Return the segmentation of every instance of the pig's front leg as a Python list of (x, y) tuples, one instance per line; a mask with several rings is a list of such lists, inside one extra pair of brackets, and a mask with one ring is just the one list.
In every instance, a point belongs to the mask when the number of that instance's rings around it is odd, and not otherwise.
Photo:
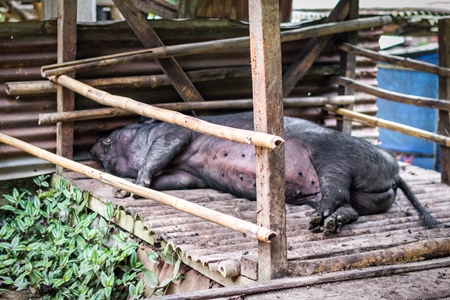
[(192, 133), (190, 130), (176, 126), (175, 128), (172, 126), (171, 130), (167, 133), (161, 135), (155, 139), (147, 153), (143, 162), (139, 169), (139, 171), (135, 183), (142, 186), (150, 187), (153, 177), (157, 175), (160, 171), (170, 164), (173, 159), (192, 141)]

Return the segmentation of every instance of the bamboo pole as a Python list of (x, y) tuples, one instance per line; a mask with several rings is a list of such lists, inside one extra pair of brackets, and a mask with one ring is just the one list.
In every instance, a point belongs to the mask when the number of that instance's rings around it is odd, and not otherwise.
[[(119, 77), (113, 78), (79, 80), (88, 85), (99, 88), (139, 88), (146, 87), (155, 88), (161, 86), (166, 86), (171, 84), (170, 80), (167, 75), (163, 74), (157, 74), (159, 75)], [(220, 68), (201, 70), (186, 72), (188, 78), (194, 82), (198, 82), (223, 79), (228, 78), (232, 78), (251, 77), (251, 71), (249, 67), (232, 67), (230, 68)], [(16, 96), (20, 95), (43, 94), (56, 92), (56, 84), (47, 80), (41, 80), (39, 81), (6, 82), (5, 85), (6, 94)]]
[(227, 127), (211, 123), (176, 112), (159, 108), (136, 101), (130, 98), (114, 95), (89, 86), (65, 75), (49, 78), (55, 82), (96, 102), (101, 104), (134, 112), (134, 113), (184, 127), (194, 131), (246, 144), (251, 144), (257, 146), (273, 149), (285, 142), (281, 137), (264, 133)]
[(348, 78), (335, 76), (334, 77), (330, 77), (329, 81), (333, 83), (348, 87), (385, 99), (401, 103), (411, 104), (413, 105), (432, 108), (448, 111), (450, 111), (450, 101), (446, 100), (423, 97), (404, 94), (390, 91), (383, 89), (360, 83), (354, 80)]
[[(95, 109), (58, 113), (51, 113), (39, 114), (39, 125), (52, 124), (57, 122), (86, 120), (124, 116), (135, 115), (135, 113), (117, 108), (101, 108), (99, 109)], [(174, 111), (208, 110), (227, 109), (251, 109), (253, 106), (253, 99), (237, 99), (235, 100), (205, 101), (206, 102), (184, 102), (157, 104), (153, 104), (153, 106)], [(319, 97), (309, 97), (287, 98), (283, 101), (285, 107), (299, 107), (322, 106), (327, 104), (340, 105), (347, 105), (355, 102), (355, 96), (345, 96)]]
[(407, 68), (409, 68), (434, 74), (444, 77), (450, 78), (450, 69), (448, 68), (441, 67), (437, 65), (416, 60), (410, 58), (391, 55), (384, 54), (374, 51), (355, 46), (347, 43), (345, 43), (338, 46), (337, 48), (342, 51), (353, 54), (367, 57), (377, 61), (380, 61), (401, 66)]
[[(115, 65), (161, 58), (198, 54), (233, 48), (239, 48), (250, 47), (249, 37), (234, 38), (210, 41), (154, 48), (92, 58), (69, 62), (61, 64), (55, 64), (43, 66), (41, 70), (42, 77), (47, 77), (96, 68)], [(291, 30), (281, 32), (281, 42), (285, 42), (315, 37), (365, 29), (389, 24), (393, 22), (392, 16), (381, 16), (340, 22), (336, 22)]]
[(394, 122), (385, 120), (349, 110), (341, 108), (336, 108), (330, 105), (326, 105), (324, 110), (330, 111), (343, 116), (349, 117), (370, 126), (384, 128), (419, 138), (434, 142), (444, 146), (450, 147), (450, 137), (448, 137), (430, 132)]
[(57, 155), (20, 140), (4, 134), (0, 132), (0, 142), (4, 143), (22, 150), (32, 155), (68, 169), (95, 179), (101, 182), (132, 193), (144, 198), (150, 199), (172, 207), (180, 211), (196, 216), (242, 233), (249, 237), (257, 239), (264, 242), (269, 243), (278, 236), (275, 232), (252, 223), (233, 217), (170, 195), (134, 184), (125, 179), (117, 177), (63, 157)]

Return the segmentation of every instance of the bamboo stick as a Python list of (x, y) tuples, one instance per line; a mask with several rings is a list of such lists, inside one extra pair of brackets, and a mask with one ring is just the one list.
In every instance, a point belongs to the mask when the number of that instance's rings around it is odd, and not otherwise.
[[(91, 86), (99, 88), (139, 88), (146, 87), (155, 88), (161, 86), (166, 86), (171, 84), (170, 79), (164, 74), (157, 74), (159, 75), (119, 77), (113, 78), (79, 80), (82, 82)], [(188, 78), (194, 82), (198, 82), (223, 79), (228, 78), (232, 78), (251, 77), (251, 71), (249, 67), (232, 67), (230, 68), (221, 68), (201, 70), (186, 72)], [(56, 84), (47, 80), (43, 80), (39, 81), (9, 82), (5, 82), (5, 90), (8, 95), (20, 95), (43, 94), (56, 92)]]
[(450, 137), (448, 137), (434, 133), (419, 129), (409, 126), (390, 121), (385, 120), (378, 118), (355, 112), (347, 109), (339, 108), (334, 107), (330, 105), (326, 105), (325, 110), (333, 112), (353, 119), (363, 123), (370, 126), (384, 128), (399, 132), (419, 138), (434, 142), (444, 146), (450, 147)]
[(67, 88), (101, 104), (130, 111), (143, 116), (156, 119), (173, 124), (185, 127), (194, 131), (246, 144), (250, 144), (271, 149), (274, 149), (285, 142), (281, 137), (261, 132), (257, 132), (227, 127), (211, 123), (176, 112), (159, 108), (136, 101), (130, 98), (114, 95), (102, 91), (89, 86), (65, 75), (55, 77), (50, 77), (51, 80), (58, 83)]
[(448, 68), (441, 67), (437, 65), (416, 60), (410, 58), (384, 54), (374, 51), (355, 46), (347, 43), (343, 43), (337, 47), (339, 50), (353, 54), (367, 57), (377, 61), (380, 61), (405, 67), (434, 74), (441, 76), (450, 78), (450, 69)]
[(335, 83), (340, 85), (348, 87), (385, 99), (401, 103), (411, 104), (413, 105), (432, 108), (448, 111), (450, 111), (450, 101), (446, 100), (423, 97), (404, 94), (390, 91), (383, 89), (360, 83), (354, 80), (344, 77), (333, 76), (329, 80), (331, 83)]
[[(89, 120), (93, 119), (108, 118), (112, 117), (133, 115), (136, 113), (117, 108), (102, 108), (98, 109), (94, 109), (69, 112), (39, 114), (39, 125), (51, 124), (56, 122)], [(194, 102), (184, 102), (157, 104), (152, 105), (156, 107), (176, 111), (206, 110), (227, 109), (251, 109), (253, 106), (253, 99), (238, 99), (236, 100), (224, 100), (216, 101)], [(297, 107), (324, 106), (325, 104), (342, 105), (347, 105), (355, 102), (355, 96), (334, 96), (332, 97), (311, 97), (285, 98), (283, 102), (285, 107)]]
[[(42, 77), (47, 77), (102, 67), (161, 58), (198, 54), (233, 48), (238, 48), (249, 47), (249, 37), (239, 37), (235, 38), (218, 40), (186, 44), (161, 47), (98, 57), (74, 61), (61, 64), (55, 64), (43, 66), (41, 70)], [(313, 27), (302, 28), (281, 32), (281, 42), (285, 42), (315, 37), (365, 29), (384, 25), (392, 23), (393, 19), (389, 16), (384, 16), (380, 17), (375, 17), (317, 25)]]
[(4, 143), (22, 150), (37, 157), (68, 169), (95, 179), (101, 182), (132, 193), (144, 198), (147, 198), (172, 207), (180, 211), (196, 216), (242, 233), (252, 238), (256, 238), (261, 241), (269, 243), (278, 236), (275, 232), (246, 221), (218, 212), (182, 199), (134, 184), (125, 179), (117, 177), (63, 157), (57, 155), (20, 140), (4, 134), (0, 132), (0, 142)]

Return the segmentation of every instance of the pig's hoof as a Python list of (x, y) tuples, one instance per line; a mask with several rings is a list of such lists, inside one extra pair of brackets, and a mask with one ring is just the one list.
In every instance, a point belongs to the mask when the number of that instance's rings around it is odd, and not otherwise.
[(341, 215), (333, 214), (324, 220), (324, 225), (320, 228), (323, 233), (327, 235), (334, 233), (338, 233), (344, 224)]
[(130, 194), (128, 191), (121, 189), (114, 188), (113, 193), (114, 193), (114, 197), (117, 198), (122, 199), (127, 197), (131, 195)]
[(313, 212), (310, 217), (309, 224), (309, 230), (314, 230), (318, 228), (319, 228), (322, 223), (322, 216), (320, 213), (314, 212)]

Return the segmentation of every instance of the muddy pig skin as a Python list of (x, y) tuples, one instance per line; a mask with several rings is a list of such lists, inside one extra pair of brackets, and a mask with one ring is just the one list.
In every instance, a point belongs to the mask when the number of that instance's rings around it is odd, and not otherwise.
[[(311, 230), (320, 230), (327, 234), (339, 231), (341, 227), (358, 219), (359, 215), (377, 214), (387, 211), (393, 204), (398, 186), (402, 189), (417, 209), (428, 226), (435, 227), (435, 221), (423, 208), (400, 176), (397, 161), (387, 153), (364, 140), (343, 134), (301, 119), (284, 117), (285, 141), (286, 203), (301, 205), (306, 204), (316, 209), (310, 217), (309, 226)], [(136, 179), (134, 183), (158, 190), (165, 190), (199, 188), (213, 188), (252, 200), (256, 200), (255, 167), (255, 151), (254, 146), (229, 141), (195, 132), (176, 125), (156, 121), (130, 125), (115, 131), (107, 138), (99, 140), (93, 147), (91, 151), (93, 158), (101, 163), (106, 171), (121, 177)], [(200, 118), (209, 122), (241, 129), (253, 130), (253, 113), (240, 113), (227, 115)]]

